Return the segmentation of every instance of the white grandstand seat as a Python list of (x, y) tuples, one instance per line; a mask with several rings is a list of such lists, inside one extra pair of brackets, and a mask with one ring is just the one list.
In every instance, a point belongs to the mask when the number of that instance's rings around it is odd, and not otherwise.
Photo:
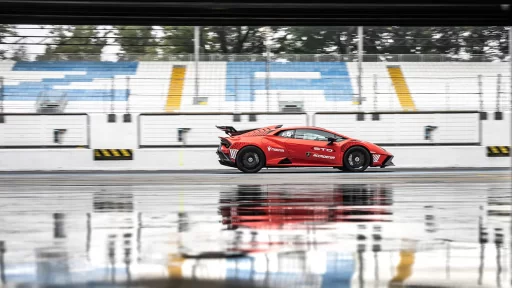
[[(344, 74), (335, 74), (340, 79), (339, 83), (346, 82), (350, 87), (332, 85), (337, 81), (317, 81), (309, 79), (291, 78), (274, 82), (267, 93), (263, 79), (254, 79), (252, 89), (247, 79), (238, 81), (236, 85), (230, 78), (255, 74), (250, 62), (199, 62), (198, 96), (207, 97), (207, 101), (201, 105), (194, 104), (196, 76), (194, 62), (138, 62), (135, 71), (129, 62), (87, 62), (40, 64), (25, 64), (15, 70), (16, 61), (0, 61), (0, 76), (4, 77), (5, 96), (32, 91), (29, 98), (7, 97), (4, 106), (6, 112), (34, 112), (35, 97), (48, 80), (54, 84), (52, 89), (69, 90), (76, 97), (69, 100), (66, 112), (110, 112), (112, 103), (115, 112), (123, 113), (129, 103), (132, 112), (164, 112), (168, 96), (173, 65), (186, 65), (180, 111), (195, 112), (216, 112), (279, 111), (279, 101), (303, 101), (306, 112), (325, 111), (358, 111), (359, 107), (352, 102), (352, 95), (356, 98), (359, 92), (357, 62), (347, 62)], [(510, 99), (509, 63), (455, 62), (363, 62), (362, 93), (363, 98), (362, 111), (402, 110), (387, 70), (387, 65), (400, 65), (417, 110), (478, 110), (480, 106), (478, 75), (482, 75), (483, 110), (492, 111), (496, 109), (497, 87), (497, 75), (501, 73), (500, 110), (508, 110)], [(345, 65), (338, 62), (290, 62), (275, 64), (272, 77), (281, 77), (303, 73), (318, 74), (322, 77), (330, 77), (333, 65)], [(108, 95), (98, 100), (84, 99), (99, 92)], [(109, 94), (112, 89), (116, 90), (116, 100), (111, 103)], [(241, 101), (234, 101), (234, 84)], [(128, 103), (124, 100), (127, 89), (131, 90)], [(242, 70), (228, 70), (228, 65), (234, 65)], [(337, 97), (328, 101), (329, 93)], [(325, 71), (326, 75), (309, 71)], [(254, 98), (250, 101), (251, 94)]]

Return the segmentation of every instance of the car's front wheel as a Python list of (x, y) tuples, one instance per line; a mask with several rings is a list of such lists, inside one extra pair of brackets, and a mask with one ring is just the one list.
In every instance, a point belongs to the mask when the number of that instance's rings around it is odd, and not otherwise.
[(258, 148), (253, 146), (249, 146), (242, 149), (237, 153), (236, 162), (237, 168), (241, 171), (247, 173), (255, 173), (259, 171), (264, 167), (266, 162), (264, 153)]
[(347, 150), (344, 155), (343, 168), (344, 171), (357, 172), (362, 172), (366, 170), (370, 164), (371, 157), (369, 152), (364, 148), (359, 146), (355, 146)]

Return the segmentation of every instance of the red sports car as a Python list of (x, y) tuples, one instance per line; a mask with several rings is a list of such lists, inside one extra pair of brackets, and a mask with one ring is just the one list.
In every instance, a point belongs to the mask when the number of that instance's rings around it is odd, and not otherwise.
[(282, 125), (275, 125), (261, 128), (239, 131), (230, 126), (215, 126), (230, 136), (228, 137), (220, 137), (221, 142), (217, 150), (220, 164), (231, 167), (235, 167), (246, 173), (255, 173), (265, 167), (334, 167), (344, 171), (357, 172), (365, 171), (369, 167), (380, 167), (395, 166), (392, 162), (393, 155), (375, 144), (358, 140), (324, 129), (316, 127), (282, 127)]

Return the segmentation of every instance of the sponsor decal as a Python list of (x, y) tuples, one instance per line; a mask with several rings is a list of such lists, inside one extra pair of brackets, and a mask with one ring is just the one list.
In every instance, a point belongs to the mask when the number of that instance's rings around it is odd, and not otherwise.
[(316, 151), (332, 152), (334, 152), (334, 150), (333, 149), (325, 148), (318, 147), (314, 147), (312, 148)]
[(276, 148), (269, 146), (268, 147), (268, 151), (281, 152), (285, 152), (285, 151), (284, 149)]
[(240, 150), (236, 149), (229, 149), (230, 154), (230, 158), (232, 159), (236, 159), (237, 152)]
[(316, 154), (313, 154), (313, 157), (321, 158), (325, 159), (329, 159), (331, 160), (335, 159), (335, 156), (324, 155), (318, 154), (314, 153)]
[(306, 152), (306, 156), (309, 157), (310, 157), (311, 153), (310, 152)]

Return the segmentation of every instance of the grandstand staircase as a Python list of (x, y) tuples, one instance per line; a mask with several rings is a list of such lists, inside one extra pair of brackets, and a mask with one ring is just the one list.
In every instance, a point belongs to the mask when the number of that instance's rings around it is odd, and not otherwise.
[(182, 65), (175, 65), (172, 70), (171, 77), (169, 88), (168, 95), (165, 108), (166, 112), (171, 112), (175, 111), (180, 110), (183, 93), (184, 81), (185, 83), (186, 66)]
[(47, 91), (45, 92), (41, 92), (38, 96), (36, 103), (36, 112), (44, 114), (54, 114), (63, 113), (68, 103), (67, 97), (67, 93), (60, 93), (56, 91)]
[(400, 66), (388, 66), (387, 68), (388, 72), (393, 84), (396, 93), (401, 106), (404, 111), (416, 111), (416, 108), (402, 71)]

